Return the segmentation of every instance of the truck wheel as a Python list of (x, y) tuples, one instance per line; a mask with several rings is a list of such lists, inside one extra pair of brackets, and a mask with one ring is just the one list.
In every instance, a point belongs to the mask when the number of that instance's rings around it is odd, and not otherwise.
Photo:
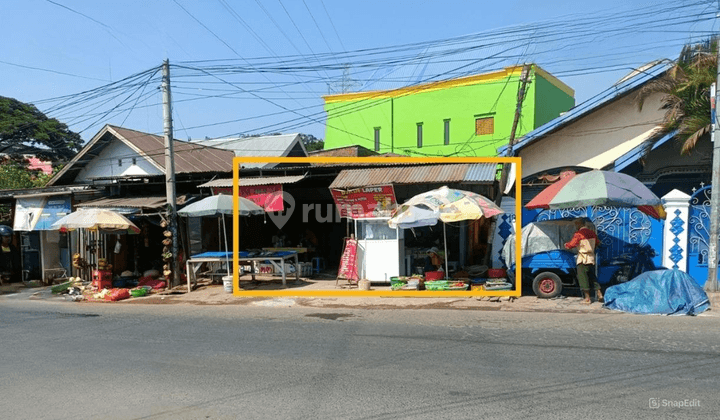
[(534, 293), (539, 297), (544, 298), (552, 298), (558, 296), (562, 290), (562, 283), (560, 277), (554, 273), (550, 272), (540, 272), (534, 279), (532, 285)]

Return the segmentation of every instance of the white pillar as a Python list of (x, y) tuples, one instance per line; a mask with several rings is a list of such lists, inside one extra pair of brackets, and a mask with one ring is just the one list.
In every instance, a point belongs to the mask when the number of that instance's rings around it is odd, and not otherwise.
[(690, 196), (676, 189), (662, 197), (667, 215), (664, 226), (663, 239), (662, 264), (665, 268), (687, 271), (688, 241), (689, 216)]

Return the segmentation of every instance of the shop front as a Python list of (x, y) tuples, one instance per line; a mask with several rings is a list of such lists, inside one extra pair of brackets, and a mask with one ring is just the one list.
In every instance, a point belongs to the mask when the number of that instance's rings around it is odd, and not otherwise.
[(69, 235), (50, 228), (53, 223), (71, 212), (71, 196), (66, 193), (49, 193), (41, 195), (30, 195), (16, 196), (15, 215), (13, 226), (13, 230), (20, 234), (20, 248), (22, 264), (22, 281), (38, 280), (49, 283), (58, 278), (66, 277), (70, 272), (70, 244), (71, 240)]
[[(471, 214), (468, 207), (459, 210), (446, 222), (437, 214), (430, 213), (428, 220), (416, 220), (417, 223), (391, 223), (391, 217), (402, 210), (402, 206), (414, 198), (450, 186), (452, 191), (465, 191), (479, 200), (478, 195), (490, 206), (495, 206), (490, 199), (497, 193), (495, 177), (497, 165), (489, 163), (485, 164), (460, 164), (381, 167), (362, 169), (350, 169), (341, 171), (330, 186), (331, 191), (340, 215), (351, 219), (354, 232), (348, 240), (358, 242), (355, 247), (344, 247), (351, 250), (357, 249), (355, 258), (343, 255), (343, 261), (355, 261), (358, 277), (381, 283), (391, 283), (395, 277), (424, 277), (440, 279), (478, 277), (484, 266), (488, 264), (493, 217), (484, 217), (481, 213)], [(454, 197), (443, 197), (451, 201)]]

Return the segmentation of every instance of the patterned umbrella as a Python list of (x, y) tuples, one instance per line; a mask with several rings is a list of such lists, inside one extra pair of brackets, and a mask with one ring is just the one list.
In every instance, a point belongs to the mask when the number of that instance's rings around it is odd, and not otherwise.
[[(473, 192), (448, 188), (446, 185), (440, 188), (416, 195), (397, 208), (388, 223), (391, 228), (409, 228), (423, 226), (432, 226), (437, 224), (438, 220), (445, 222), (452, 222), (466, 220), (477, 220), (483, 217), (489, 218), (505, 212), (488, 198)], [(446, 276), (448, 273), (448, 265), (446, 257)], [(443, 225), (444, 235), (446, 240), (445, 224)], [(445, 243), (445, 253), (447, 256), (447, 247)]]
[(664, 219), (666, 215), (661, 200), (648, 188), (634, 177), (621, 173), (609, 171), (595, 170), (576, 175), (570, 172), (562, 174), (560, 180), (543, 190), (524, 207), (531, 209), (561, 209), (592, 206), (627, 207), (634, 207), (647, 214), (657, 219)]
[(491, 217), (505, 212), (488, 198), (473, 192), (454, 189), (444, 186), (440, 188), (416, 195), (397, 208), (389, 222), (390, 227), (394, 228), (398, 226), (404, 228), (433, 225), (439, 220), (446, 222), (452, 222), (464, 220), (477, 220), (483, 217)]

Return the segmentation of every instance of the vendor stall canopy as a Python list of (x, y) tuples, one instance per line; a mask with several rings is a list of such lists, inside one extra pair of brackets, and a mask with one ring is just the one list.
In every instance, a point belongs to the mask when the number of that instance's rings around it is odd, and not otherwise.
[(333, 189), (344, 189), (378, 185), (433, 184), (467, 183), (482, 184), (491, 184), (495, 182), (497, 169), (497, 163), (474, 163), (472, 164), (446, 164), (386, 167), (359, 169), (348, 169), (341, 171), (328, 188)]

